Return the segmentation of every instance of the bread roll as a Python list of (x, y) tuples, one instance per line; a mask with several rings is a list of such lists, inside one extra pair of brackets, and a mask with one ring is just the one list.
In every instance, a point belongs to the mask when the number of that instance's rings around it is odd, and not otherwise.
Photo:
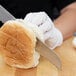
[(4, 50), (1, 50), (4, 56), (4, 59), (7, 64), (11, 66), (13, 66), (19, 68), (25, 68), (25, 69), (34, 67), (38, 64), (39, 60), (38, 62), (39, 58), (39, 54), (35, 51), (36, 41), (36, 37), (34, 33), (31, 29), (27, 27), (28, 25), (29, 24), (24, 25), (24, 24), (18, 21), (16, 21), (10, 20), (12, 21), (8, 21), (1, 27), (0, 32), (0, 47)]

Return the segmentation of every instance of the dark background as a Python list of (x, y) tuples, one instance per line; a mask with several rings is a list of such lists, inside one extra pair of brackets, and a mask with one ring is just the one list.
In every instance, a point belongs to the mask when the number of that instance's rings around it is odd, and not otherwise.
[[(8, 10), (11, 14), (17, 18), (24, 18), (27, 13), (34, 12), (45, 11), (53, 21), (55, 19), (60, 15), (61, 8), (62, 9), (68, 5), (69, 4), (75, 1), (76, 1), (76, 0), (0, 0), (0, 4)], [(2, 24), (0, 21), (0, 26), (2, 26)]]

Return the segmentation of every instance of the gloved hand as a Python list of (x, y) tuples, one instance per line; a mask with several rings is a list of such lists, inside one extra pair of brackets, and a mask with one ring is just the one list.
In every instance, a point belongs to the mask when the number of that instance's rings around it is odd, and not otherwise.
[(52, 21), (49, 17), (45, 12), (38, 12), (34, 13), (31, 13), (27, 14), (25, 18), (24, 19), (24, 20), (29, 22), (35, 25), (37, 25), (40, 30), (43, 34), (44, 38), (43, 36), (44, 39), (44, 41), (51, 49), (55, 49), (54, 48), (61, 45), (63, 41), (63, 37), (61, 32), (55, 27)]

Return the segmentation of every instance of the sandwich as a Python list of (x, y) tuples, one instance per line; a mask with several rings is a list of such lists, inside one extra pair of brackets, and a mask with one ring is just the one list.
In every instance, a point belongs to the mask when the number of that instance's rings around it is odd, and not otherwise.
[[(35, 49), (37, 40), (36, 37), (36, 35), (39, 37), (36, 33), (35, 29), (36, 30), (38, 31), (38, 29), (36, 28), (32, 30), (30, 27), (33, 25), (25, 21), (21, 20), (10, 20), (6, 22), (5, 22), (1, 28), (0, 31), (0, 49), (3, 55), (3, 56), (5, 63), (13, 67), (20, 68), (28, 69), (29, 68), (35, 67), (37, 66), (39, 62), (40, 54), (38, 52), (37, 53)], [(40, 36), (41, 40), (43, 40), (42, 35), (41, 38)], [(41, 35), (40, 33), (39, 35)]]

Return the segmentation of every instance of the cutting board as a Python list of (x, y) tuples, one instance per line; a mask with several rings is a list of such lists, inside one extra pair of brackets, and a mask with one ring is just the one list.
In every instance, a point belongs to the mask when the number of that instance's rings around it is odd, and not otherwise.
[(11, 67), (6, 64), (5, 63), (1, 53), (0, 54), (0, 76), (76, 76), (76, 49), (73, 47), (72, 42), (73, 37), (69, 39), (63, 42), (65, 43), (61, 44), (63, 45), (55, 49), (55, 51), (60, 58), (62, 62), (62, 68), (63, 69), (59, 70), (52, 64), (46, 59), (43, 57), (40, 58), (40, 62), (38, 66), (34, 68), (29, 69), (25, 70), (27, 69), (20, 69)]

